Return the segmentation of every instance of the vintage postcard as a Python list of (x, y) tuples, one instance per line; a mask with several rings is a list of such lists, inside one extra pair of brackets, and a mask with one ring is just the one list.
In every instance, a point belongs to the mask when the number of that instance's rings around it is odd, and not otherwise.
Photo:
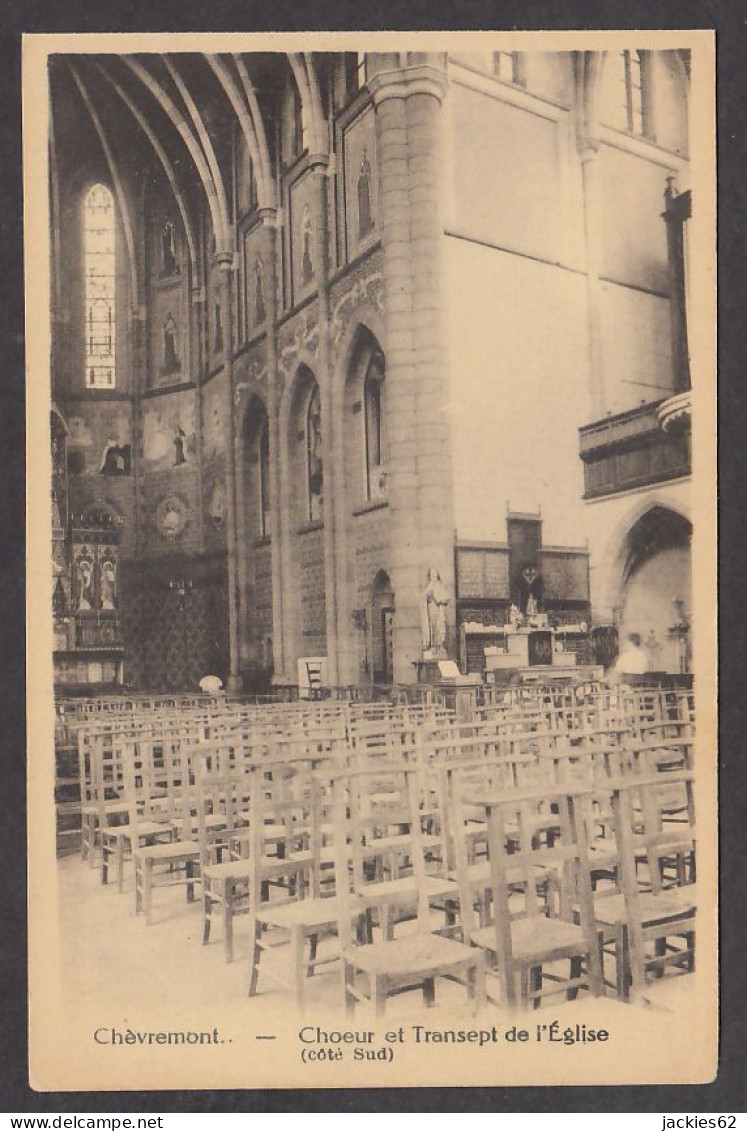
[(28, 35), (23, 45), (28, 390), (30, 1082), (37, 1091), (710, 1082), (718, 1070), (715, 431), (715, 57), (712, 32)]

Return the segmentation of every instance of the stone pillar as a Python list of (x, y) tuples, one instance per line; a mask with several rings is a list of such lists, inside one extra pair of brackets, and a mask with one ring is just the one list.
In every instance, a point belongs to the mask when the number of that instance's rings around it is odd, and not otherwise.
[(447, 422), (444, 411), (447, 396), (441, 251), (444, 238), (439, 185), (444, 172), (441, 157), (442, 103), (446, 82), (442, 58), (410, 54), (404, 67), (395, 56), (372, 56), (376, 70), (368, 82), (374, 99), (381, 184), (381, 226), (385, 284), (386, 360), (385, 412), (388, 449), (387, 480), (390, 528), (390, 574), (394, 595), (394, 680), (411, 683), (416, 677), (414, 662), (422, 656), (420, 595), (427, 582), (428, 568), (436, 567), (452, 594), (451, 615), (453, 619), (453, 510)]
[(238, 575), (237, 510), (236, 499), (236, 437), (233, 370), (233, 255), (229, 252), (220, 252), (217, 257), (220, 274), (219, 292), (224, 334), (224, 369), (226, 377), (226, 406), (228, 434), (226, 438), (226, 483), (227, 511), (226, 532), (229, 623), (229, 674), (227, 684), (229, 691), (241, 690), (239, 635), (241, 612), (241, 603)]
[(140, 465), (141, 413), (141, 392), (145, 385), (147, 336), (146, 329), (146, 310), (144, 306), (133, 310), (131, 314), (131, 346), (132, 400), (131, 432), (131, 469), (133, 489), (133, 531), (132, 546), (133, 554), (137, 555), (141, 549), (142, 503), (142, 485)]
[(286, 659), (284, 639), (283, 598), (283, 549), (282, 516), (288, 507), (288, 499), (281, 493), (280, 470), (279, 395), (279, 381), (277, 349), (277, 280), (280, 276), (277, 260), (276, 213), (268, 211), (263, 214), (262, 257), (266, 265), (265, 278), (267, 282), (265, 298), (266, 326), (267, 403), (270, 458), (270, 526), (272, 573), (272, 632), (274, 671), (280, 677), (286, 674)]
[(603, 417), (607, 408), (604, 372), (601, 313), (601, 288), (602, 228), (598, 157), (598, 143), (586, 140), (580, 150), (583, 180), (587, 294), (588, 349), (590, 382), (590, 407), (593, 421)]
[(328, 185), (328, 157), (324, 155), (309, 155), (309, 162), (315, 181), (315, 218), (319, 332), (318, 361), (318, 376), (321, 400), (324, 490), (324, 573), (325, 595), (325, 628), (329, 683), (333, 685), (338, 684), (337, 641), (338, 599), (336, 569), (336, 531), (335, 514), (340, 468), (336, 467), (335, 454), (335, 430), (333, 380), (330, 361), (329, 236)]

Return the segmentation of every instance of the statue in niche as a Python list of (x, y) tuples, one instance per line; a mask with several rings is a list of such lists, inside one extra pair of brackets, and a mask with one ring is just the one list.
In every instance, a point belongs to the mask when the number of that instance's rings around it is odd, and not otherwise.
[(100, 603), (102, 611), (116, 611), (116, 568), (115, 564), (111, 559), (107, 559), (102, 563), (100, 581)]
[(174, 226), (171, 221), (166, 221), (161, 230), (161, 247), (162, 265), (161, 263), (162, 274), (167, 276), (176, 274), (178, 270), (175, 247)]
[(214, 343), (214, 353), (222, 353), (224, 346), (222, 316), (222, 312), (220, 303), (216, 302), (214, 308), (214, 324), (215, 328)]
[(186, 434), (180, 426), (177, 426), (173, 441), (175, 450), (174, 465), (176, 467), (180, 466), (186, 462), (185, 445)]
[(78, 611), (92, 611), (94, 606), (93, 583), (93, 568), (92, 563), (89, 559), (83, 558), (78, 562), (78, 579), (79, 583), (78, 606), (77, 604)]
[(323, 462), (322, 439), (321, 404), (319, 389), (315, 387), (309, 403), (307, 422), (308, 480), (309, 498), (309, 517), (313, 521), (321, 517), (323, 504)]
[(263, 266), (262, 259), (258, 255), (254, 269), (255, 297), (255, 321), (258, 326), (265, 320), (266, 312), (265, 308), (264, 289)]
[(449, 601), (449, 595), (437, 569), (431, 567), (427, 584), (421, 596), (421, 621), (423, 652), (425, 658), (446, 657), (446, 612)]
[(169, 311), (166, 317), (163, 328), (163, 370), (166, 374), (172, 372), (179, 368), (179, 364), (177, 340), (177, 326), (175, 321), (171, 312)]
[(305, 204), (303, 209), (302, 218), (302, 266), (301, 278), (304, 285), (310, 282), (313, 276), (314, 272), (312, 253), (312, 228), (310, 212), (308, 204)]
[(540, 572), (533, 564), (524, 567), (521, 574), (519, 607), (524, 610), (527, 616), (537, 616), (540, 610), (540, 605), (542, 597), (542, 580)]
[(360, 170), (357, 180), (358, 216), (358, 238), (364, 238), (374, 227), (374, 221), (372, 211), (371, 184), (371, 167), (367, 157), (367, 153), (364, 148)]

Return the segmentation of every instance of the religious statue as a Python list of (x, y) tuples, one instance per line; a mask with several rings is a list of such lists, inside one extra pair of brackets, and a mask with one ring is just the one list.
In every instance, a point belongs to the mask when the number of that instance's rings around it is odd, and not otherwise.
[(256, 261), (254, 270), (255, 282), (255, 314), (256, 324), (259, 325), (263, 323), (266, 315), (264, 293), (263, 267), (262, 260), (259, 256)]
[(538, 614), (538, 605), (536, 597), (531, 592), (527, 600), (526, 611), (527, 618), (536, 617)]
[(165, 275), (172, 275), (176, 273), (177, 269), (174, 235), (174, 228), (172, 222), (168, 221), (163, 225), (161, 232), (162, 272)]
[(163, 368), (164, 372), (172, 372), (179, 368), (179, 363), (177, 343), (177, 326), (174, 318), (170, 310), (167, 314), (163, 327)]
[(100, 581), (100, 589), (101, 611), (116, 611), (116, 568), (114, 562), (110, 560), (107, 560), (102, 563)]
[(302, 216), (302, 261), (301, 280), (304, 285), (308, 283), (313, 278), (314, 270), (312, 255), (312, 226), (310, 213), (308, 205), (304, 205)]
[(175, 450), (174, 461), (174, 466), (180, 466), (186, 462), (185, 447), (184, 441), (186, 437), (185, 431), (178, 425), (173, 441)]
[(421, 622), (424, 656), (446, 655), (446, 609), (449, 602), (449, 595), (437, 569), (430, 568), (428, 583), (421, 596)]
[(93, 572), (92, 563), (83, 557), (78, 564), (79, 591), (78, 602), (78, 611), (92, 611), (94, 598), (93, 595)]
[(521, 628), (522, 623), (522, 615), (518, 607), (515, 603), (512, 603), (509, 610), (509, 624), (515, 629)]

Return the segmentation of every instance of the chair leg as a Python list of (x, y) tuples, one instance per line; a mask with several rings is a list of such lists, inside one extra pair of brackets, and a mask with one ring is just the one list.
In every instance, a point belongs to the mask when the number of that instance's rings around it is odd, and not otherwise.
[(261, 954), (261, 948), (260, 939), (261, 927), (259, 921), (254, 917), (252, 918), (250, 935), (251, 937), (251, 969), (249, 991), (249, 997), (256, 996), (257, 992)]
[(378, 975), (372, 974), (372, 996), (376, 1019), (383, 1018), (385, 1012), (386, 990), (386, 980), (384, 975)]
[(349, 962), (343, 961), (343, 983), (345, 1008), (346, 1016), (351, 1019), (354, 1017), (356, 1000), (355, 996), (351, 991), (350, 987), (354, 985), (355, 974), (354, 967)]
[(152, 922), (152, 893), (153, 863), (150, 859), (146, 859), (143, 863), (143, 890), (142, 894), (145, 917), (146, 926), (150, 926)]
[[(571, 981), (575, 981), (581, 977), (583, 960), (581, 955), (575, 955), (570, 960), (570, 977)], [(578, 996), (579, 986), (571, 986), (567, 992), (567, 1000), (575, 1000)]]
[(304, 965), (305, 937), (302, 927), (294, 927), (291, 931), (291, 952), (292, 974), (296, 1003), (299, 1013), (303, 1012), (305, 1001), (305, 970)]
[(116, 843), (116, 866), (117, 884), (118, 892), (121, 893), (124, 891), (124, 872), (125, 850), (125, 840), (123, 836), (118, 836)]
[(192, 859), (185, 860), (185, 874), (187, 879), (186, 890), (187, 903), (193, 902), (195, 897), (194, 892), (194, 885), (193, 881), (195, 873), (195, 863)]
[(207, 945), (209, 942), (211, 927), (211, 908), (213, 900), (211, 890), (211, 883), (206, 877), (203, 881), (203, 945)]
[(309, 960), (307, 967), (307, 976), (312, 978), (314, 971), (314, 963), (317, 955), (318, 939), (318, 934), (314, 934), (310, 936)]
[(431, 977), (423, 980), (423, 997), (425, 1006), (431, 1008), (435, 1006), (435, 978)]
[(234, 882), (229, 878), (225, 883), (223, 891), (224, 942), (225, 959), (227, 963), (233, 962), (233, 929), (234, 907)]
[(133, 855), (133, 865), (135, 892), (135, 910), (136, 914), (140, 914), (143, 909), (143, 873), (142, 862), (139, 856)]

